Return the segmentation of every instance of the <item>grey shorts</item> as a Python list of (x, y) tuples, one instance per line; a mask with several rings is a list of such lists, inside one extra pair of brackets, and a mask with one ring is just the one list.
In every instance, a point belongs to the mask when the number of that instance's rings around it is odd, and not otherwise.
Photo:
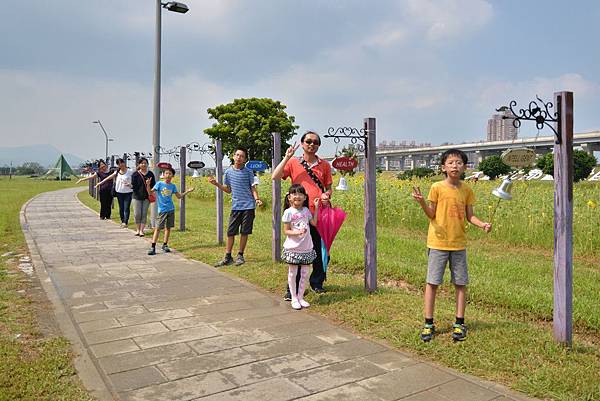
[(467, 265), (467, 259), (466, 250), (449, 251), (433, 249), (428, 249), (428, 262), (427, 283), (435, 285), (439, 285), (443, 283), (443, 278), (446, 266), (449, 262), (449, 267), (451, 275), (451, 282), (456, 285), (467, 285), (469, 281)]
[(148, 199), (142, 200), (133, 199), (134, 220), (135, 224), (142, 224), (146, 225), (147, 221), (147, 214), (149, 207), (150, 203)]
[(163, 212), (159, 213), (157, 220), (157, 225), (159, 229), (170, 228), (174, 227), (175, 217), (175, 211), (171, 211), (167, 212)]
[(245, 235), (252, 234), (253, 227), (253, 223), (255, 216), (255, 209), (249, 209), (247, 210), (232, 210), (230, 216), (229, 223), (227, 231), (227, 236), (234, 236), (240, 234)]

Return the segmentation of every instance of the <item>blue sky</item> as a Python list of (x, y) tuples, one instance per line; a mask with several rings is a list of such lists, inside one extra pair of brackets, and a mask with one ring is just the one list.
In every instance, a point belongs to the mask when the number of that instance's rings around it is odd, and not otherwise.
[[(377, 0), (370, 2), (354, 0), (186, 0), (191, 11), (184, 15), (163, 11), (163, 81), (161, 141), (165, 147), (205, 140), (202, 130), (211, 124), (205, 109), (241, 97), (269, 97), (282, 101), (300, 125), (299, 133), (309, 128), (323, 133), (331, 125), (361, 125), (364, 117), (377, 117), (378, 139), (441, 143), (484, 139), (487, 120), (495, 108), (515, 98), (522, 107), (537, 95), (551, 101), (554, 91), (571, 90), (575, 93), (575, 132), (600, 129), (600, 50), (600, 1), (436, 0)], [(51, 1), (31, 0), (5, 6), (0, 25), (0, 130), (3, 146), (51, 143), (62, 150), (88, 159), (104, 154), (104, 137), (92, 120), (100, 119), (112, 138), (111, 154), (151, 149), (154, 48), (154, 0)], [(520, 136), (535, 136), (535, 125), (524, 123)], [(335, 151), (335, 144), (325, 143), (321, 152), (326, 155)]]

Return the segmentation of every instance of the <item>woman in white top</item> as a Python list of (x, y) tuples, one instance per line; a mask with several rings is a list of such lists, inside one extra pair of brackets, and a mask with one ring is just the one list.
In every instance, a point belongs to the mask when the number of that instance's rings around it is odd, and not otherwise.
[(132, 199), (133, 188), (132, 187), (132, 171), (128, 169), (125, 160), (120, 158), (116, 160), (119, 169), (99, 183), (95, 186), (98, 186), (106, 181), (115, 179), (115, 190), (119, 205), (119, 211), (121, 223), (121, 227), (127, 227), (130, 214), (130, 207)]

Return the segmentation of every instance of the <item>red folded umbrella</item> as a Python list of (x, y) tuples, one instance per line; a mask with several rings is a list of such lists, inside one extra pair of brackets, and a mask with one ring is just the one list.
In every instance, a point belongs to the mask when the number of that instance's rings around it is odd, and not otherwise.
[(347, 215), (341, 208), (337, 207), (324, 206), (319, 211), (317, 225), (317, 229), (327, 250), (327, 255), (329, 255), (331, 246), (335, 238)]

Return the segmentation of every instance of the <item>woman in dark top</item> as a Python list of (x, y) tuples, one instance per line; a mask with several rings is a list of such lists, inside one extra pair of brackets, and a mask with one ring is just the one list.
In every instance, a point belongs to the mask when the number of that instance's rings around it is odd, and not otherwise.
[(138, 162), (137, 171), (132, 176), (133, 201), (134, 217), (134, 221), (137, 227), (137, 231), (135, 235), (142, 237), (144, 236), (144, 230), (147, 220), (147, 214), (150, 204), (148, 197), (148, 188), (153, 188), (156, 182), (154, 174), (148, 170), (148, 160), (145, 158), (140, 158)]
[[(112, 182), (108, 181), (103, 183), (99, 188), (99, 198), (101, 207), (100, 210), (100, 219), (110, 219), (111, 215), (112, 195)], [(107, 177), (111, 175), (108, 169), (107, 164), (102, 160), (98, 160), (98, 171), (90, 176), (79, 179), (76, 183), (79, 183), (85, 180), (89, 180), (93, 179), (97, 177), (99, 180), (99, 182), (104, 180)]]

